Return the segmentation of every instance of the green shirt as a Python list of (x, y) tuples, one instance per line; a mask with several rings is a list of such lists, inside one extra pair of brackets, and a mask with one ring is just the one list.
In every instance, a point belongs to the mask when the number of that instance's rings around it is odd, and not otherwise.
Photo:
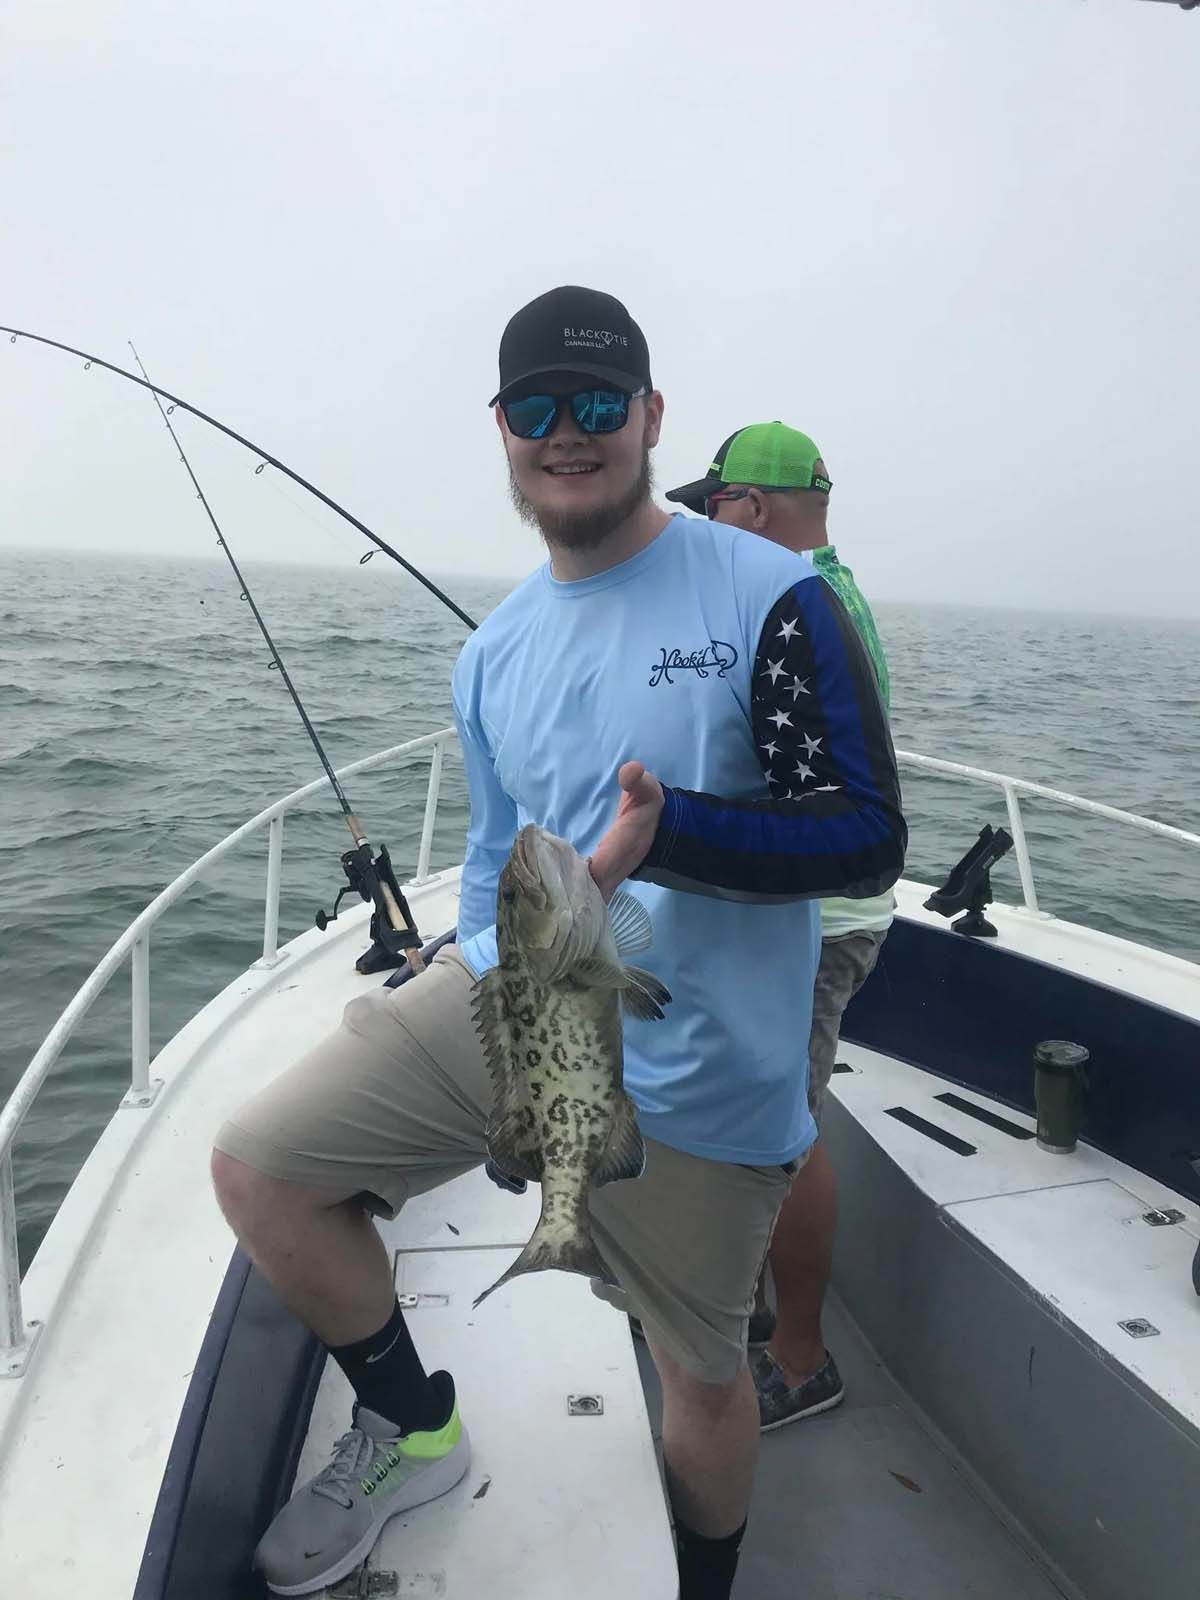
[(811, 551), (810, 558), (815, 569), (834, 589), (848, 612), (869, 652), (885, 709), (890, 709), (890, 679), (886, 659), (869, 605), (856, 584), (851, 569), (840, 562), (834, 546), (827, 545)]
[[(871, 658), (884, 707), (890, 710), (890, 679), (886, 659), (869, 605), (856, 584), (851, 569), (839, 562), (834, 545), (826, 545), (808, 553), (816, 570), (835, 590), (860, 634)], [(894, 912), (894, 897), (889, 891), (882, 895), (865, 899), (832, 898), (821, 900), (822, 937), (828, 939), (863, 931), (881, 931), (890, 926)]]

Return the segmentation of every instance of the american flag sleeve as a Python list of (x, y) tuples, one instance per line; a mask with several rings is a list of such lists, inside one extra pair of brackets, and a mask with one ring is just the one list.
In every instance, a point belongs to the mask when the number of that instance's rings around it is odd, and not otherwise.
[(844, 606), (829, 584), (814, 575), (790, 587), (770, 610), (760, 633), (751, 679), (751, 726), (765, 780), (763, 795), (734, 798), (667, 787), (665, 807), (650, 851), (634, 878), (717, 898), (767, 903), (828, 896), (869, 897), (891, 888), (902, 870), (907, 837), (893, 746), (870, 658)]

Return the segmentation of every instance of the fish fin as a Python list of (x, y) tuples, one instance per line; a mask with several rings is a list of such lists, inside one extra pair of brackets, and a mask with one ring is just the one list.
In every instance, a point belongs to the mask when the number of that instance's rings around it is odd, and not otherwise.
[(511, 1039), (508, 1020), (508, 1003), (501, 971), (493, 967), (477, 983), (473, 1004), (473, 1022), (482, 1046), (492, 1081), (494, 1107), (502, 1114), (507, 1107), (512, 1076), (511, 1059)]
[(623, 958), (648, 949), (653, 941), (651, 919), (643, 904), (630, 893), (619, 888), (612, 897), (608, 905), (608, 915), (610, 927), (618, 954)]
[(500, 1118), (494, 1117), (489, 1121), (486, 1138), (488, 1152), (494, 1164), (508, 1177), (541, 1183), (544, 1171), (544, 1162), (530, 1104), (526, 1102), (518, 1106), (513, 1106)]
[(568, 1271), (610, 1282), (615, 1281), (612, 1272), (601, 1256), (586, 1226), (576, 1228), (566, 1239), (556, 1238), (543, 1213), (529, 1241), (517, 1259), (494, 1283), (474, 1300), (473, 1309), (503, 1285), (523, 1274), (550, 1269)]
[(571, 979), (591, 988), (607, 988), (616, 989), (624, 987), (623, 967), (597, 956), (593, 956), (572, 964), (569, 975)]
[(630, 1015), (645, 1020), (661, 1020), (664, 1015), (662, 1007), (671, 1002), (672, 995), (655, 975), (645, 970), (627, 965), (624, 970), (625, 983), (621, 995), (623, 1007)]
[(492, 1079), (493, 1107), (486, 1132), (489, 1156), (507, 1175), (528, 1181), (541, 1182), (543, 1166), (534, 1108), (526, 1084), (514, 1070), (507, 997), (501, 970), (492, 968), (478, 983), (474, 1003), (474, 1020)]
[(636, 1120), (635, 1106), (623, 1092), (619, 1097), (613, 1124), (599, 1165), (592, 1177), (592, 1184), (597, 1187), (614, 1181), (640, 1177), (645, 1170), (646, 1154), (644, 1142)]

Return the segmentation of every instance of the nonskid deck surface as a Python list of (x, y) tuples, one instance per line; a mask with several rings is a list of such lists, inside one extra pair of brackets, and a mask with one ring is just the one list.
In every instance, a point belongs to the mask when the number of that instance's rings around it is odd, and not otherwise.
[[(655, 1451), (661, 1454), (661, 1390), (644, 1344), (631, 1342), (626, 1319), (592, 1298), (583, 1280), (552, 1272), (516, 1281), (474, 1313), (469, 1300), (512, 1259), (536, 1218), (536, 1197), (506, 1197), (498, 1210), (488, 1181), (476, 1173), (414, 1202), (383, 1233), (396, 1255), (398, 1292), (417, 1300), (406, 1314), (428, 1365), (446, 1365), (454, 1372), (474, 1450), (471, 1471), (455, 1491), (388, 1524), (366, 1567), (400, 1595), (470, 1597), (487, 1592), (560, 1600), (567, 1569), (572, 1596), (674, 1597), (673, 1567)], [(735, 1600), (1059, 1600), (1062, 1593), (974, 1488), (954, 1455), (928, 1428), (832, 1294), (825, 1329), (848, 1388), (842, 1407), (764, 1437)], [(331, 1440), (346, 1426), (352, 1396), (332, 1363), (322, 1383), (298, 1481), (320, 1468)], [(568, 1396), (600, 1394), (603, 1416), (569, 1416)]]
[[(413, 1202), (381, 1231), (397, 1259), (397, 1288), (426, 1369), (447, 1368), (455, 1376), (462, 1418), (472, 1440), (472, 1465), (463, 1481), (443, 1498), (389, 1521), (367, 1565), (386, 1591), (409, 1597), (521, 1596), (521, 1600), (609, 1600), (676, 1600), (674, 1549), (628, 1320), (592, 1296), (584, 1278), (564, 1273), (542, 1272), (509, 1283), (475, 1311), (471, 1302), (514, 1259), (538, 1220), (540, 1190), (520, 1198), (501, 1193), (479, 1170)], [(348, 1426), (352, 1395), (339, 1370), (327, 1364), (297, 1478), (301, 1482), (325, 1464), (330, 1442)]]
[[(587, 1459), (560, 1450), (573, 1422), (563, 1416), (556, 1467), (551, 1471), (527, 1430), (502, 1426), (506, 1409), (516, 1418), (558, 1408), (564, 1378), (593, 1370), (591, 1353), (628, 1340), (622, 1320), (609, 1309), (575, 1343), (561, 1375), (563, 1350), (547, 1329), (575, 1300), (569, 1279), (547, 1275), (526, 1299), (531, 1342), (505, 1371), (513, 1393), (498, 1406), (493, 1370), (451, 1344), (441, 1346), (459, 1377), (464, 1419), (476, 1445), (472, 1468), (457, 1491), (390, 1523), (366, 1567), (403, 1596), (423, 1597), (510, 1593), (534, 1597), (676, 1595), (654, 1498), (662, 1493), (640, 1441), (642, 1393), (630, 1393), (624, 1355), (604, 1378), (606, 1414), (616, 1402), (622, 1411), (619, 1488), (612, 1482), (617, 1460), (600, 1439)], [(764, 1437), (734, 1600), (1062, 1600), (1062, 1592), (977, 1492), (954, 1456), (926, 1427), (833, 1295), (826, 1319), (827, 1337), (847, 1385), (847, 1399), (834, 1411)], [(350, 1394), (336, 1372), (325, 1379), (300, 1477), (320, 1466), (325, 1441), (345, 1424)], [(639, 1343), (637, 1355), (654, 1446), (660, 1448), (661, 1394), (651, 1361)], [(406, 1280), (414, 1289), (427, 1275), (420, 1271)], [(446, 1278), (432, 1271), (427, 1279), (444, 1287)], [(423, 1331), (424, 1313), (416, 1313), (414, 1331)]]
[[(824, 1319), (826, 1338), (846, 1384), (846, 1400), (833, 1411), (780, 1428), (763, 1438), (747, 1531), (733, 1600), (1062, 1600), (1062, 1592), (975, 1489), (953, 1453), (934, 1436), (848, 1316), (836, 1294), (830, 1294)], [(655, 1436), (661, 1422), (661, 1395), (652, 1364), (643, 1349), (639, 1356)]]

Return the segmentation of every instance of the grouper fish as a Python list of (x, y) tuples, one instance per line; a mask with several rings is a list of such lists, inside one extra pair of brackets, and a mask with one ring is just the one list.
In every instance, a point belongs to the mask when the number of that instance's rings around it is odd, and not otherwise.
[(647, 948), (652, 940), (648, 912), (632, 895), (619, 890), (607, 908), (583, 858), (565, 841), (532, 824), (521, 828), (498, 882), (496, 927), (499, 962), (477, 985), (475, 1020), (493, 1078), (494, 1104), (486, 1135), (490, 1158), (504, 1173), (542, 1185), (542, 1210), (536, 1229), (518, 1259), (474, 1304), (517, 1275), (554, 1268), (612, 1280), (591, 1236), (588, 1198), (591, 1187), (641, 1176), (646, 1156), (633, 1105), (623, 1087), (621, 1010), (638, 1017), (661, 1019), (671, 995), (653, 974), (622, 963), (624, 956)]

